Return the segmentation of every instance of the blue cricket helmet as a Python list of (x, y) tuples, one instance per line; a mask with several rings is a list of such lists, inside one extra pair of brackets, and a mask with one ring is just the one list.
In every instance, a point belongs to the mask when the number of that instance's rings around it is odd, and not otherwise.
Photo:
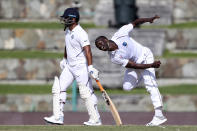
[(63, 12), (65, 13), (61, 16), (59, 16), (66, 19), (67, 18), (76, 18), (76, 22), (78, 22), (80, 18), (79, 12), (77, 8), (68, 8)]

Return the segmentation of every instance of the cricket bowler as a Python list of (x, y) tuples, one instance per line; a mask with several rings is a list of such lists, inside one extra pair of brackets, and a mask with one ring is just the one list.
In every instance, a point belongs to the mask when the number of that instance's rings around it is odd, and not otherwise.
[(97, 48), (103, 51), (108, 51), (109, 57), (110, 55), (111, 62), (122, 66), (126, 68), (126, 71), (124, 76), (123, 89), (127, 91), (131, 90), (137, 86), (142, 81), (145, 86), (146, 90), (150, 93), (150, 95), (155, 112), (155, 114), (153, 118), (146, 126), (157, 126), (167, 121), (167, 118), (163, 115), (162, 110), (163, 105), (162, 100), (162, 98), (158, 89), (158, 86), (156, 82), (155, 69), (153, 68), (159, 68), (161, 63), (160, 61), (154, 61), (154, 58), (152, 53), (150, 49), (141, 45), (128, 35), (133, 29), (136, 26), (143, 23), (148, 22), (153, 23), (155, 19), (161, 18), (159, 16), (155, 15), (154, 17), (148, 18), (141, 18), (137, 19), (131, 23), (128, 24), (123, 26), (115, 33), (111, 39), (111, 40), (108, 39), (104, 36), (100, 36), (95, 40), (95, 44)]

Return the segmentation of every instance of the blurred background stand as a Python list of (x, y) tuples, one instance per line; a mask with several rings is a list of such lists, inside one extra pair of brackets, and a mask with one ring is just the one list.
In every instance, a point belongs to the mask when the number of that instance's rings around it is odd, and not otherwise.
[[(118, 28), (135, 20), (136, 18), (137, 20), (137, 11), (138, 9), (136, 5), (136, 0), (114, 0), (115, 16), (116, 23), (115, 27), (119, 27)], [(109, 27), (111, 26), (113, 25), (109, 25)]]

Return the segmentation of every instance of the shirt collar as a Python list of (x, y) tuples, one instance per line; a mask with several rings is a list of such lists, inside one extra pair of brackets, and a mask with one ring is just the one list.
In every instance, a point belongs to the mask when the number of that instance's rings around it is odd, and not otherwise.
[(68, 28), (68, 32), (71, 33), (76, 31), (80, 26), (78, 23), (77, 27), (76, 25), (72, 31), (71, 32)]

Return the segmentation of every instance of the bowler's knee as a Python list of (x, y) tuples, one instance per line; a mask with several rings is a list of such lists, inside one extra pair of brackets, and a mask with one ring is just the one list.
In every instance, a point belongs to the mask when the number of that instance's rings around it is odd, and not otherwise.
[(126, 81), (123, 85), (123, 90), (128, 91), (132, 90), (134, 87), (131, 83), (127, 82)]

